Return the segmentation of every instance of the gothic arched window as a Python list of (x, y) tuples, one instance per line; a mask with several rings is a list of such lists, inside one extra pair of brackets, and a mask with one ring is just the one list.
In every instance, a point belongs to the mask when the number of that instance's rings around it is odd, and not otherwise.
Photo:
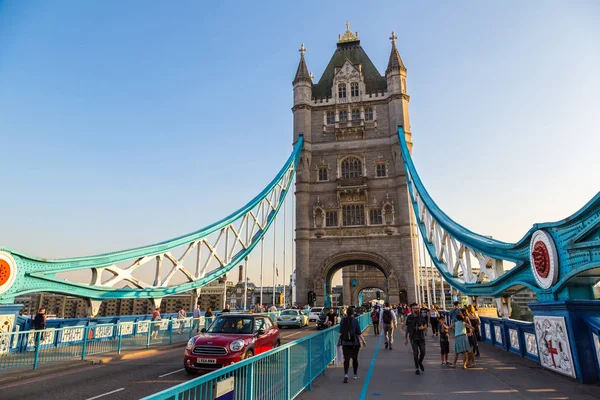
[(335, 113), (333, 112), (327, 112), (326, 115), (326, 119), (327, 125), (331, 125), (335, 123)]
[(360, 110), (358, 109), (353, 109), (351, 112), (351, 116), (352, 120), (360, 120)]
[(365, 111), (365, 120), (368, 121), (372, 121), (374, 119), (373, 116), (373, 109), (371, 108), (366, 108)]
[(354, 178), (362, 176), (362, 163), (360, 159), (356, 157), (348, 157), (341, 161), (341, 178), (345, 179), (348, 178)]
[(346, 84), (342, 83), (338, 85), (338, 97), (341, 98), (346, 98)]
[(357, 82), (352, 82), (351, 85), (351, 97), (357, 97), (359, 94), (359, 86)]
[(319, 167), (318, 172), (318, 181), (327, 181), (328, 179), (328, 172), (327, 167)]

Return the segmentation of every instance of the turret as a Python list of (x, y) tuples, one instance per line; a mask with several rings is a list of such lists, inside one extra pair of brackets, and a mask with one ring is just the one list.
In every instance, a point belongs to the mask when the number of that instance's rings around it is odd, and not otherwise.
[(309, 72), (303, 55), (307, 52), (303, 43), (299, 51), (300, 51), (301, 56), (295, 77), (292, 83), (294, 92), (294, 106), (292, 110), (294, 113), (294, 144), (300, 134), (304, 134), (305, 142), (310, 140), (310, 131), (311, 119), (310, 103), (312, 96), (312, 76)]
[(405, 137), (410, 151), (412, 147), (411, 133), (408, 110), (408, 103), (410, 99), (407, 93), (406, 84), (406, 75), (407, 71), (400, 56), (399, 52), (396, 46), (397, 37), (393, 30), (390, 39), (392, 43), (392, 47), (386, 71), (387, 89), (390, 95), (388, 104), (389, 110), (390, 127), (393, 127), (392, 136), (399, 125), (403, 126), (405, 133)]
[(392, 42), (392, 47), (386, 72), (387, 84), (387, 89), (390, 94), (406, 94), (406, 70), (396, 46), (396, 39), (398, 39), (393, 30), (390, 39)]

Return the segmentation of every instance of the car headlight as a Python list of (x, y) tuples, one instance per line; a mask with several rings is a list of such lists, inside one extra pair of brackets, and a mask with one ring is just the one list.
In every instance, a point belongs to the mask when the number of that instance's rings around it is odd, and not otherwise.
[(187, 350), (191, 350), (193, 348), (194, 344), (194, 338), (193, 338), (189, 340), (186, 346), (186, 348)]
[(243, 340), (236, 340), (232, 342), (229, 347), (230, 347), (231, 351), (236, 352), (242, 350), (245, 345), (245, 341)]

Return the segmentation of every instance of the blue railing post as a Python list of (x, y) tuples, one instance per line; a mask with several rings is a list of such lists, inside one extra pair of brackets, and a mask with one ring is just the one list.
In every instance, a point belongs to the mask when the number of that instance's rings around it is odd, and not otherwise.
[(151, 333), (152, 335), (153, 325), (152, 327), (153, 323), (151, 322), (150, 322), (146, 325), (148, 326), (147, 335), (146, 347), (147, 349), (150, 347)]
[(329, 332), (328, 333), (321, 335), (323, 340), (321, 341), (323, 342), (322, 353), (321, 352), (323, 359), (323, 367), (322, 376), (325, 376), (328, 363), (329, 354), (326, 353), (326, 337)]
[(247, 399), (250, 400), (254, 400), (254, 375), (253, 371), (254, 367), (254, 363), (251, 363), (246, 366), (246, 387)]
[(170, 319), (169, 322), (169, 344), (172, 344), (173, 342), (173, 319)]
[(312, 371), (312, 341), (313, 340), (309, 339), (307, 340), (308, 344), (308, 371), (309, 381), (308, 386), (307, 388), (309, 392), (312, 392), (312, 382), (313, 378)]
[(120, 356), (121, 353), (122, 343), (122, 337), (121, 326), (119, 325), (117, 325), (117, 352)]
[(82, 348), (81, 361), (85, 360), (85, 356), (87, 348), (87, 345), (89, 333), (89, 329), (90, 329), (89, 325), (86, 325), (84, 328), (84, 334)]
[(286, 399), (290, 399), (291, 397), (291, 378), (292, 380), (291, 373), (291, 351), (289, 347), (285, 349), (285, 371), (286, 380), (285, 384), (286, 392)]
[(33, 367), (34, 371), (37, 367), (39, 358), (39, 350), (41, 342), (41, 335), (42, 337), (44, 330), (40, 332), (35, 334), (36, 335), (35, 340), (35, 351), (34, 356)]

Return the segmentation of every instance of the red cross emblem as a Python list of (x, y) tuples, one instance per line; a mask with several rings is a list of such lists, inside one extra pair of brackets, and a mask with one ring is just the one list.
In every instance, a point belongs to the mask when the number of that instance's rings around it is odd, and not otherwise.
[[(555, 362), (554, 355), (558, 355), (558, 348), (554, 348), (552, 345), (552, 340), (549, 340), (548, 343), (548, 350), (551, 355), (553, 364), (556, 369), (556, 364)], [(559, 344), (560, 346), (560, 343)]]

